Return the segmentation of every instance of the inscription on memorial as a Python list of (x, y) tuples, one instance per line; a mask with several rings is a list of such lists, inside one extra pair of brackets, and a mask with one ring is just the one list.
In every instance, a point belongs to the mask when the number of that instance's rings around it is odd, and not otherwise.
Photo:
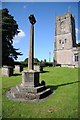
[(33, 82), (33, 74), (29, 73), (29, 82)]

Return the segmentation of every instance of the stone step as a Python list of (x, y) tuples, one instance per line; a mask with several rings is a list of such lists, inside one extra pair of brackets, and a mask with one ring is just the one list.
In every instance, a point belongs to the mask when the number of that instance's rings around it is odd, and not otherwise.
[(16, 92), (17, 91), (16, 87), (12, 87), (14, 88), (11, 88), (11, 92)]
[(31, 87), (22, 87), (19, 85), (16, 86), (17, 91), (24, 92), (30, 92), (37, 93), (41, 92), (47, 88), (44, 86)]
[(35, 88), (37, 92), (38, 93), (43, 91), (47, 89), (46, 88), (45, 86), (37, 86), (39, 87), (35, 87)]
[[(32, 100), (35, 99), (41, 99), (46, 97), (52, 93), (50, 88), (46, 88), (45, 86), (37, 86), (39, 87), (34, 87), (32, 90), (32, 92), (28, 92), (31, 91), (27, 89), (27, 91), (25, 91), (25, 88), (22, 92), (20, 88), (19, 89), (16, 87), (12, 88), (10, 92), (10, 93), (13, 98), (18, 98), (27, 100), (26, 99)], [(33, 91), (37, 90), (37, 92), (35, 92)], [(19, 85), (19, 87), (20, 87), (20, 86)], [(30, 87), (30, 89), (31, 89), (31, 88)]]
[(15, 93), (18, 93), (17, 88), (16, 90), (16, 86), (15, 88), (12, 88), (10, 92), (11, 92), (12, 97), (15, 97)]
[(41, 92), (37, 93), (37, 97), (40, 99), (44, 98), (51, 94), (52, 93), (50, 88), (47, 88), (47, 89)]

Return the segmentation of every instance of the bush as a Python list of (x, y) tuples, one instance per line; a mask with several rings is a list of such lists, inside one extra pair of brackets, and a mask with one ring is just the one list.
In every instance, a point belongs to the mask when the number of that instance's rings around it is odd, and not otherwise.
[(40, 64), (44, 67), (48, 67), (46, 66), (51, 67), (53, 66), (53, 62), (43, 62)]

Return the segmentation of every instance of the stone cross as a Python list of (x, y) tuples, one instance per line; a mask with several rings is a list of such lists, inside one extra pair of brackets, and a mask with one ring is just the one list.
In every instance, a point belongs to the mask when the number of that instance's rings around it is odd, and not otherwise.
[(32, 101), (30, 102), (36, 102), (34, 101), (38, 102), (40, 98), (41, 99), (44, 98), (51, 94), (51, 90), (50, 89), (45, 87), (45, 83), (43, 80), (40, 85), (39, 80), (39, 71), (35, 70), (34, 70), (33, 66), (34, 66), (33, 62), (34, 58), (34, 25), (36, 21), (34, 17), (34, 15), (30, 15), (29, 18), (31, 24), (30, 35), (30, 44), (28, 64), (28, 70), (26, 71), (22, 71), (22, 83), (19, 85), (15, 85), (17, 86), (11, 89), (7, 92), (7, 97), (12, 100), (24, 101), (28, 102)]
[(30, 33), (30, 45), (29, 52), (28, 65), (28, 70), (34, 70), (34, 25), (36, 22), (34, 15), (31, 15), (28, 17), (31, 24)]

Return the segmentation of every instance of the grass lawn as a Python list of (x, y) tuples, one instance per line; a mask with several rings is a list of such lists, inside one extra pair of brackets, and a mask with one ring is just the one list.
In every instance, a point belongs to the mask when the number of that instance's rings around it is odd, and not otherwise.
[(3, 77), (2, 82), (3, 89), (2, 90), (2, 95), (3, 99), (2, 100), (2, 112), (3, 118), (78, 118), (78, 81), (78, 69), (76, 68), (61, 68), (47, 67), (45, 68), (44, 69), (45, 73), (40, 73), (40, 80), (45, 80), (46, 84), (46, 86), (50, 87), (53, 90), (54, 94), (53, 94), (43, 101), (41, 102), (34, 103), (30, 103), (14, 101), (10, 101), (6, 96), (6, 91), (10, 88), (20, 83), (21, 83), (21, 74), (15, 74), (15, 76), (9, 77)]
[(2, 112), (2, 81), (1, 72), (1, 68), (0, 71), (0, 118), (1, 120)]

